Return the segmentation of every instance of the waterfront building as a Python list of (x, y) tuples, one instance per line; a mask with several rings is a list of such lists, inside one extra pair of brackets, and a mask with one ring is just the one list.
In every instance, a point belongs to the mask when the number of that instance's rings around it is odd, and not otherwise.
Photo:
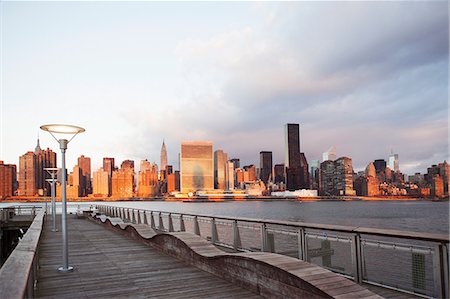
[(45, 180), (51, 178), (51, 175), (43, 168), (52, 168), (56, 167), (56, 154), (52, 150), (48, 148), (45, 150), (41, 150), (39, 139), (37, 139), (37, 144), (34, 151), (35, 157), (35, 174), (36, 178), (35, 181), (37, 193), (39, 196), (50, 195), (51, 191), (51, 185)]
[(283, 164), (275, 164), (274, 169), (274, 183), (276, 184), (283, 183), (284, 185), (285, 181), (285, 165)]
[(166, 146), (164, 140), (163, 141), (160, 154), (160, 170), (163, 171), (165, 170), (167, 165), (168, 165), (168, 158)]
[(222, 150), (216, 150), (214, 153), (214, 188), (217, 189), (224, 190), (226, 186), (225, 187), (226, 181), (226, 164), (228, 159), (228, 155)]
[(439, 174), (443, 181), (444, 191), (444, 195), (449, 195), (449, 186), (450, 172), (450, 168), (449, 164), (445, 161), (436, 165), (433, 165), (427, 169), (427, 173), (424, 177), (428, 184), (431, 184), (432, 182), (433, 177)]
[(244, 166), (244, 168), (243, 179), (245, 183), (250, 182), (257, 182), (256, 169), (255, 165), (251, 164), (251, 165)]
[(329, 149), (322, 154), (322, 161), (326, 161), (329, 160), (331, 161), (335, 161), (337, 157), (336, 152), (336, 148), (335, 146), (331, 146)]
[(431, 195), (434, 197), (443, 197), (445, 193), (444, 190), (444, 181), (442, 177), (438, 174), (437, 174), (433, 176), (431, 180)]
[(355, 178), (354, 184), (354, 188), (356, 192), (356, 195), (363, 196), (376, 196), (380, 194), (379, 185), (378, 179), (374, 176), (362, 176)]
[(94, 172), (93, 173), (93, 179), (92, 183), (93, 187), (93, 196), (96, 197), (107, 197), (111, 195), (111, 192), (109, 186), (109, 175), (107, 171), (106, 171), (102, 168), (100, 168), (100, 169)]
[(304, 153), (300, 153), (300, 189), (309, 189), (310, 187), (310, 181), (309, 168), (308, 163), (306, 157)]
[(286, 186), (287, 190), (294, 191), (300, 189), (301, 185), (301, 166), (300, 145), (299, 124), (285, 124), (285, 156), (286, 178)]
[(240, 159), (236, 158), (232, 158), (234, 159), (230, 159), (230, 162), (234, 163), (233, 164), (234, 169), (236, 169), (240, 168)]
[(320, 164), (320, 191), (321, 195), (355, 195), (355, 192), (353, 188), (353, 175), (352, 160), (347, 157), (342, 157), (334, 161), (326, 160)]
[(179, 170), (174, 172), (167, 175), (167, 193), (170, 193), (176, 191), (180, 191), (180, 174)]
[(261, 151), (260, 154), (260, 177), (259, 175), (260, 180), (264, 182), (265, 186), (269, 186), (268, 185), (269, 180), (273, 181), (272, 168), (273, 167), (272, 162), (272, 152), (270, 151)]
[(225, 176), (226, 174), (225, 181), (225, 189), (228, 190), (233, 190), (235, 187), (235, 176), (234, 163), (231, 161), (227, 161), (225, 169)]
[(35, 196), (37, 193), (37, 175), (36, 170), (37, 172), (37, 167), (36, 156), (34, 152), (30, 151), (19, 157), (19, 185), (18, 196)]
[(143, 160), (140, 164), (140, 170), (138, 174), (138, 178), (137, 195), (139, 197), (152, 197), (157, 195), (159, 191), (158, 172), (158, 168), (156, 164), (152, 164), (147, 160)]
[(16, 166), (14, 165), (4, 164), (4, 162), (0, 160), (0, 199), (4, 199), (13, 196), (15, 191), (16, 179)]
[(81, 171), (80, 184), (80, 195), (84, 197), (85, 196), (92, 193), (91, 172), (91, 159), (88, 157), (83, 156), (85, 155), (81, 155), (78, 159), (78, 165)]
[(80, 167), (77, 165), (75, 165), (72, 172), (69, 174), (66, 187), (66, 196), (69, 198), (77, 198), (81, 196), (81, 187), (82, 175)]
[(112, 189), (111, 190), (112, 197), (119, 198), (130, 198), (134, 196), (135, 187), (134, 180), (135, 182), (134, 175), (134, 168), (130, 168), (128, 163), (123, 164), (120, 170), (113, 171), (111, 182)]
[(368, 164), (365, 170), (365, 176), (370, 177), (368, 176), (375, 177), (376, 177), (376, 170), (373, 162), (372, 162)]
[(377, 174), (378, 174), (385, 171), (387, 166), (387, 164), (385, 160), (383, 159), (378, 159), (373, 161), (374, 165)]
[(396, 172), (400, 171), (399, 166), (399, 158), (398, 154), (395, 154), (391, 152), (391, 155), (389, 156), (388, 163), (389, 168), (395, 172)]
[(110, 193), (112, 189), (111, 181), (112, 183), (112, 174), (115, 169), (115, 162), (114, 158), (108, 157), (104, 157), (103, 160), (103, 170), (107, 172), (108, 173), (109, 187)]
[(239, 168), (238, 167), (235, 171), (236, 176), (235, 177), (235, 187), (238, 189), (243, 189), (244, 187), (244, 175), (245, 171), (243, 169)]
[(213, 152), (212, 150), (213, 146), (211, 141), (184, 141), (181, 143), (180, 160), (180, 170), (181, 192), (185, 193), (198, 191), (199, 190), (210, 190), (214, 189), (214, 173)]

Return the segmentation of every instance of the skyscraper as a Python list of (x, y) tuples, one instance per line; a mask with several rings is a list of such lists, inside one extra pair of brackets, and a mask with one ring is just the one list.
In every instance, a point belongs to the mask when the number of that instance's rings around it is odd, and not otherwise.
[(103, 170), (103, 168), (100, 168), (100, 169), (94, 172), (93, 175), (93, 193), (94, 197), (107, 197), (111, 195), (111, 192), (109, 188), (110, 184), (109, 183), (109, 176), (107, 171)]
[(347, 157), (342, 157), (334, 161), (330, 160), (326, 160), (320, 164), (320, 193), (323, 195), (355, 195), (355, 192), (353, 188), (353, 175), (352, 160)]
[(228, 155), (222, 150), (216, 150), (214, 153), (214, 188), (223, 190), (227, 187), (225, 185), (226, 171), (225, 169), (228, 158)]
[(206, 141), (184, 141), (181, 143), (180, 160), (180, 176), (181, 192), (185, 193), (190, 192), (194, 192), (198, 190), (210, 190), (214, 189), (214, 172), (212, 142)]
[(80, 186), (80, 190), (81, 196), (87, 196), (87, 195), (92, 193), (91, 178), (91, 159), (88, 157), (83, 156), (85, 155), (81, 155), (78, 159), (78, 165), (81, 171)]
[(226, 162), (225, 173), (226, 177), (225, 178), (225, 184), (226, 190), (233, 190), (235, 186), (235, 178), (234, 163), (230, 161), (228, 161)]
[(104, 157), (103, 160), (103, 170), (107, 172), (108, 174), (108, 179), (109, 183), (108, 189), (111, 195), (112, 191), (112, 174), (115, 169), (115, 162), (114, 158)]
[(309, 178), (307, 162), (305, 164), (306, 158), (301, 155), (300, 148), (300, 143), (299, 124), (285, 124), (285, 156), (286, 178), (286, 189), (290, 191), (294, 191), (303, 188), (309, 188)]
[(272, 152), (270, 151), (261, 151), (260, 154), (260, 180), (263, 181), (267, 188), (267, 186), (270, 178), (272, 182), (273, 181), (272, 172)]
[(331, 146), (327, 151), (322, 154), (323, 155), (323, 159), (321, 160), (325, 161), (329, 160), (331, 161), (335, 161), (337, 157), (336, 154), (336, 148), (335, 146)]
[(395, 172), (398, 172), (399, 170), (399, 159), (398, 154), (395, 154), (391, 152), (391, 155), (389, 157), (388, 164), (389, 168)]
[(163, 171), (165, 170), (168, 163), (168, 160), (166, 146), (164, 141), (163, 139), (162, 148), (161, 146), (160, 161), (160, 170)]
[(158, 168), (156, 164), (153, 164), (146, 160), (142, 160), (140, 164), (140, 170), (138, 174), (138, 180), (137, 193), (138, 197), (151, 197), (157, 195), (158, 191)]
[(385, 160), (383, 159), (376, 159), (378, 160), (374, 160), (374, 162), (373, 162), (375, 167), (376, 173), (379, 174), (380, 172), (384, 172), (386, 169), (387, 164)]
[(14, 195), (16, 171), (16, 169), (15, 165), (12, 165), (4, 164), (3, 161), (0, 161), (0, 199), (4, 199), (10, 197)]
[(34, 196), (37, 194), (36, 181), (37, 176), (36, 169), (36, 155), (30, 151), (25, 154), (19, 157), (19, 190), (18, 194), (21, 196)]

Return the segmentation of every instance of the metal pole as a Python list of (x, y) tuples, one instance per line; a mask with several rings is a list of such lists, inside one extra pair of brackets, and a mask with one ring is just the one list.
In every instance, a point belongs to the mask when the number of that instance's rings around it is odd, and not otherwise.
[(69, 272), (73, 271), (73, 267), (68, 265), (68, 243), (67, 220), (67, 215), (66, 192), (66, 176), (65, 157), (68, 141), (65, 139), (60, 139), (59, 142), (62, 155), (62, 230), (63, 252), (63, 266), (58, 268), (58, 271), (63, 272)]
[(56, 212), (55, 193), (55, 172), (53, 171), (51, 172), (52, 178), (51, 192), (52, 202), (52, 230), (53, 232), (57, 232), (58, 231), (56, 227)]

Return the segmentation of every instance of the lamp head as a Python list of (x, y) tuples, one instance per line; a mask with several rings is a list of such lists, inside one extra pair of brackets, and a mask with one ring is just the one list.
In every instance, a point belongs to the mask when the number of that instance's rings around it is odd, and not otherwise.
[[(76, 135), (85, 131), (85, 129), (81, 127), (72, 125), (60, 124), (50, 124), (46, 125), (43, 125), (39, 128), (50, 133), (60, 145), (60, 148), (65, 150), (67, 147), (67, 145)], [(69, 134), (74, 135), (68, 140), (64, 138), (59, 139), (54, 136), (54, 132), (56, 134)]]

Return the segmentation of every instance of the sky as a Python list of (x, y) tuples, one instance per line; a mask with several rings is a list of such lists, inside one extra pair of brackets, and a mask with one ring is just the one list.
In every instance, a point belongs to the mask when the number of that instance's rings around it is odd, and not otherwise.
[(71, 170), (80, 154), (91, 157), (93, 171), (101, 167), (102, 157), (116, 157), (116, 165), (127, 159), (138, 161), (145, 159), (159, 164), (162, 141), (166, 142), (169, 163), (177, 168), (180, 145), (183, 140), (211, 140), (215, 149), (223, 149), (230, 158), (241, 158), (241, 164), (259, 164), (259, 151), (272, 151), (274, 163), (284, 163), (284, 124), (300, 123), (300, 146), (309, 161), (322, 158), (322, 153), (334, 144), (338, 156), (352, 157), (354, 170), (362, 170), (374, 159), (387, 159), (392, 150), (399, 155), (400, 168), (404, 173), (425, 172), (427, 167), (448, 159), (449, 9), (447, 2), (100, 2), (49, 2), (1, 1), (0, 74), (0, 160), (18, 165), (19, 156), (35, 148), (38, 134), (42, 148), (51, 148), (59, 154), (57, 143), (49, 134), (38, 129), (42, 124), (57, 123), (74, 124), (87, 129), (70, 143), (67, 152), (67, 165)]

